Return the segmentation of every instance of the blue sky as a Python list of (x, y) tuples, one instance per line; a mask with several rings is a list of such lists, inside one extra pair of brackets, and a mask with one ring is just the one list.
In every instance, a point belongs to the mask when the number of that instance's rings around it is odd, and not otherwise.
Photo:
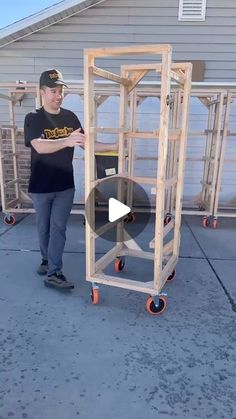
[(33, 14), (38, 12), (43, 9), (53, 5), (60, 2), (60, 0), (0, 0), (1, 9), (0, 18), (0, 29), (26, 17)]

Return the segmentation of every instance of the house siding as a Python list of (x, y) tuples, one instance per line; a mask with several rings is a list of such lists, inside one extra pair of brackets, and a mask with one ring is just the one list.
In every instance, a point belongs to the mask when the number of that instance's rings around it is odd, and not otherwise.
[[(178, 0), (171, 0), (159, 1), (157, 6), (156, 0), (108, 0), (103, 3), (37, 32), (0, 49), (0, 81), (13, 81), (20, 79), (37, 82), (39, 73), (47, 67), (59, 66), (67, 79), (83, 79), (83, 49), (91, 47), (127, 45), (133, 44), (168, 43), (173, 45), (173, 60), (205, 60), (205, 81), (231, 81), (235, 79), (236, 27), (236, 4), (234, 0), (207, 0), (206, 20), (202, 22), (178, 22)], [(109, 60), (109, 67), (113, 69), (117, 68), (117, 61)]]

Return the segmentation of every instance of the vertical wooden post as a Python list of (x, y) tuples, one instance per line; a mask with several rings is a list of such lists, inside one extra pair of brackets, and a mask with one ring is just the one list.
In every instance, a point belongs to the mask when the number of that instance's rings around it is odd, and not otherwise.
[(13, 169), (15, 184), (15, 196), (17, 200), (19, 200), (20, 194), (20, 189), (18, 175), (17, 159), (16, 146), (16, 128), (15, 124), (14, 107), (14, 98), (12, 93), (10, 93), (9, 107), (10, 125), (11, 138), (12, 148)]
[(161, 288), (161, 273), (163, 268), (162, 264), (163, 256), (163, 234), (164, 216), (165, 194), (165, 180), (168, 144), (169, 114), (169, 106), (170, 84), (171, 54), (172, 50), (170, 49), (170, 53), (164, 52), (162, 58), (161, 87), (160, 101), (161, 99), (160, 116), (159, 143), (158, 150), (157, 180), (156, 187), (156, 205), (155, 228), (154, 266), (154, 285), (159, 291)]
[(180, 239), (181, 217), (182, 204), (182, 200), (184, 181), (184, 176), (185, 160), (187, 139), (188, 121), (188, 114), (191, 85), (192, 65), (190, 62), (186, 68), (185, 74), (186, 76), (186, 81), (184, 85), (183, 98), (183, 102), (182, 117), (179, 153), (178, 172), (178, 177), (176, 191), (175, 219), (174, 236), (173, 254), (178, 257), (179, 253)]
[[(90, 70), (90, 66), (94, 66), (94, 58), (88, 54), (84, 54), (84, 128), (86, 137), (85, 154), (85, 166), (88, 170), (86, 172), (87, 174), (85, 180), (85, 195), (86, 213), (90, 223), (86, 222), (86, 277), (88, 278), (95, 272), (95, 242), (93, 238), (93, 227), (95, 227), (95, 200), (94, 187), (95, 173), (94, 150), (95, 135), (93, 128), (95, 123), (94, 106), (94, 76)], [(89, 206), (87, 204), (89, 198)]]

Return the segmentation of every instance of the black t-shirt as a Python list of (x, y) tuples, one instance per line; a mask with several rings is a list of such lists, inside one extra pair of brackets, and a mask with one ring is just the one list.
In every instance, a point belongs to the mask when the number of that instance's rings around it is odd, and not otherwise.
[(60, 114), (51, 114), (45, 111), (43, 107), (41, 109), (26, 115), (24, 125), (25, 144), (27, 147), (31, 147), (31, 174), (29, 184), (29, 192), (36, 193), (45, 193), (62, 191), (74, 187), (73, 168), (72, 162), (73, 158), (74, 148), (68, 147), (53, 153), (43, 154), (39, 154), (31, 145), (31, 141), (36, 138), (49, 139), (58, 139), (69, 136), (76, 129), (81, 128), (81, 133), (83, 130), (79, 120), (73, 112), (60, 107)]

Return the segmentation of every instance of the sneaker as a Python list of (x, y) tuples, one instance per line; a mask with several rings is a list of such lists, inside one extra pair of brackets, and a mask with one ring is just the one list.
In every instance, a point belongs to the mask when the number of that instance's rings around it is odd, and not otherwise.
[(61, 273), (55, 273), (51, 275), (46, 276), (48, 277), (44, 281), (45, 286), (53, 288), (66, 289), (73, 289), (74, 287), (74, 285), (66, 279), (66, 277)]
[(37, 273), (40, 275), (46, 275), (48, 270), (48, 261), (44, 259), (42, 259), (42, 261), (37, 270)]

